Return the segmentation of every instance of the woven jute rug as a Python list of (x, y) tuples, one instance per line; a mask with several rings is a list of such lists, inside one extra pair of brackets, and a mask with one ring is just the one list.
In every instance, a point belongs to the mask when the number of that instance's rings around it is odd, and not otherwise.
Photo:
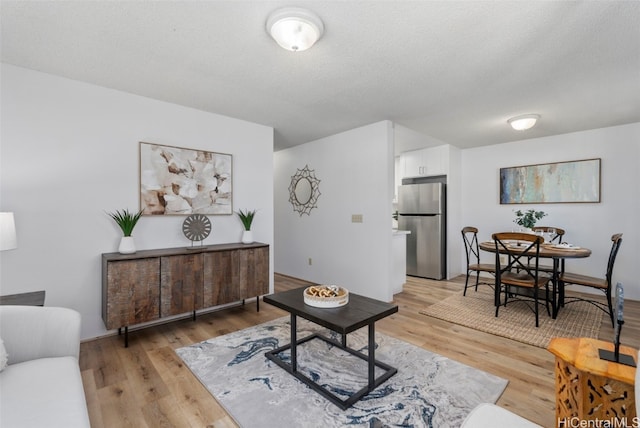
[(525, 302), (521, 301), (510, 300), (506, 307), (501, 305), (498, 317), (495, 317), (494, 297), (493, 290), (485, 285), (479, 288), (477, 292), (472, 289), (468, 290), (465, 297), (461, 292), (429, 307), (419, 313), (457, 324), (546, 349), (552, 337), (588, 337), (597, 339), (604, 313), (593, 305), (586, 302), (575, 302), (560, 308), (559, 314), (555, 320), (548, 316), (544, 305), (539, 305), (539, 327), (535, 328), (535, 315)]

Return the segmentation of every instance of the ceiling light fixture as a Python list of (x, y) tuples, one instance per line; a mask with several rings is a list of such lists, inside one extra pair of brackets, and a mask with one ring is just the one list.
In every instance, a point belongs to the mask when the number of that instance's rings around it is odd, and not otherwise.
[(324, 26), (322, 20), (314, 13), (306, 9), (291, 7), (287, 7), (273, 11), (267, 20), (266, 26), (266, 30), (281, 47), (288, 50), (296, 52), (303, 51), (314, 45), (321, 37), (324, 31)]
[(524, 115), (518, 116), (508, 119), (508, 122), (514, 130), (520, 131), (527, 130), (531, 128), (535, 125), (537, 121), (540, 117), (540, 115), (534, 114), (528, 114)]

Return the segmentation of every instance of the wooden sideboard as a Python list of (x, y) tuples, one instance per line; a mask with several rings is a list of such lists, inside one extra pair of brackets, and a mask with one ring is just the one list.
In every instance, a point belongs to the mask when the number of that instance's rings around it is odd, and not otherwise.
[(197, 310), (257, 297), (257, 307), (259, 311), (259, 295), (269, 294), (269, 246), (263, 243), (243, 244), (233, 243), (190, 248), (171, 248), (139, 251), (133, 254), (108, 253), (102, 254), (102, 317), (107, 329), (125, 329), (125, 346), (128, 346), (128, 326), (149, 322), (167, 317), (192, 312), (194, 319)]

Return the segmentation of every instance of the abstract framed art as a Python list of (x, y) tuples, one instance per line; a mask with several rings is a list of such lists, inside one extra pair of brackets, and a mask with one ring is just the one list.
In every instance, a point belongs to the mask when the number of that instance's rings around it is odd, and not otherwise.
[(232, 200), (232, 154), (227, 154), (140, 142), (140, 207), (144, 215), (189, 215), (194, 214), (217, 215), (229, 215), (233, 213)]
[(500, 204), (563, 203), (600, 203), (601, 177), (601, 158), (512, 167), (500, 168)]

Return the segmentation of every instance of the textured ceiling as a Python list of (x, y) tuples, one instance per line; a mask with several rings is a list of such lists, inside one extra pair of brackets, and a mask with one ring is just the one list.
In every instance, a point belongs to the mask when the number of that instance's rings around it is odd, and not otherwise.
[[(465, 148), (630, 123), (640, 121), (640, 1), (430, 1), (231, 1), (18, 1), (1, 1), (0, 6), (3, 62), (274, 127), (276, 151), (381, 120), (388, 119), (437, 140)], [(325, 36), (309, 51), (294, 53), (283, 50), (265, 32), (265, 22), (271, 10), (290, 5), (309, 7), (325, 21)], [(534, 129), (519, 133), (506, 126), (507, 118), (526, 113), (538, 113), (543, 117)]]

